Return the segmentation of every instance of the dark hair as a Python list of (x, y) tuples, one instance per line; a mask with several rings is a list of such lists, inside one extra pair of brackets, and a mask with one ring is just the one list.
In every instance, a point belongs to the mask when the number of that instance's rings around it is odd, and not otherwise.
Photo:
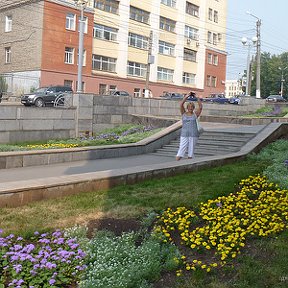
[(191, 92), (193, 91), (189, 92), (189, 96), (193, 96), (194, 97), (196, 95), (195, 92)]

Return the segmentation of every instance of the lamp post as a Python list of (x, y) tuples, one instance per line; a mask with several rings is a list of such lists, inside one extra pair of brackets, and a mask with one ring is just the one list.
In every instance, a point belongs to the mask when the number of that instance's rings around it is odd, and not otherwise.
[(261, 98), (260, 83), (260, 76), (261, 54), (261, 48), (260, 33), (261, 19), (256, 16), (250, 12), (248, 10), (247, 13), (248, 14), (257, 19), (256, 24), (256, 34), (257, 40), (256, 47), (257, 45), (256, 63), (256, 98)]
[(283, 72), (284, 74), (284, 72), (287, 68), (287, 66), (283, 68), (279, 67), (279, 70), (281, 70), (281, 84), (280, 95), (283, 96), (283, 87), (284, 81), (285, 83)]
[(246, 75), (246, 81), (245, 96), (250, 96), (250, 78), (250, 51), (252, 44), (254, 45), (255, 45), (257, 41), (257, 37), (254, 37), (250, 40), (252, 40), (252, 43), (245, 37), (242, 37), (241, 41), (244, 46), (247, 46), (248, 50), (247, 60)]
[(82, 81), (82, 77), (83, 59), (83, 55), (84, 47), (83, 49), (84, 31), (84, 24), (85, 26), (84, 17), (84, 10), (87, 4), (87, 1), (89, 0), (74, 0), (75, 4), (78, 8), (79, 5), (80, 9), (80, 17), (79, 24), (80, 22), (79, 29), (79, 38), (78, 57), (78, 64), (77, 83), (77, 93), (79, 93), (83, 92)]

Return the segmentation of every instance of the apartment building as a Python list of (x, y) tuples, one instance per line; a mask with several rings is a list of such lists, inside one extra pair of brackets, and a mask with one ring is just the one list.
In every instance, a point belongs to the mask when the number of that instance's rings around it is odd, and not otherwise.
[[(125, 90), (136, 97), (142, 97), (145, 88), (149, 89), (154, 97), (160, 96), (164, 91), (183, 92), (194, 90), (205, 97), (212, 93), (224, 93), (226, 69), (226, 12), (227, 0), (125, 0), (82, 0), (81, 4), (85, 2), (84, 17), (83, 58), (82, 81), (84, 92), (103, 94), (110, 90)], [(8, 85), (8, 92), (16, 94), (30, 91), (31, 89), (52, 84), (69, 85), (76, 91), (77, 83), (80, 10), (73, 0), (8, 0), (0, 5), (0, 56), (1, 62), (0, 73)]]

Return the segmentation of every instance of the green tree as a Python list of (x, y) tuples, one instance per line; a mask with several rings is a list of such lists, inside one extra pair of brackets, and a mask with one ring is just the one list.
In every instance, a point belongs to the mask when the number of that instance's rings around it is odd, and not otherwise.
[[(265, 52), (261, 54), (261, 73), (260, 78), (261, 84), (260, 82), (261, 88), (261, 98), (265, 98), (270, 95), (275, 94), (279, 94), (281, 87), (281, 83), (282, 73), (283, 71), (284, 87), (283, 85), (284, 94), (288, 95), (288, 52), (283, 53), (279, 55), (272, 55), (269, 53)], [(256, 64), (254, 60), (252, 67), (252, 78), (251, 91), (251, 95), (256, 95)]]
[(0, 91), (3, 92), (7, 92), (8, 86), (8, 84), (7, 84), (5, 79), (1, 74), (0, 77)]

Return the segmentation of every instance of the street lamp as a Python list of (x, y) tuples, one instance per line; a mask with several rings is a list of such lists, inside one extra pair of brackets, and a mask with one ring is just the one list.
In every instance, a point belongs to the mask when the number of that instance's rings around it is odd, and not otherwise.
[(261, 50), (260, 33), (261, 19), (256, 16), (250, 12), (248, 10), (247, 13), (248, 14), (257, 19), (256, 24), (256, 32), (257, 42), (256, 47), (257, 45), (256, 63), (256, 98), (261, 98), (260, 83), (260, 68), (261, 62), (260, 64), (261, 58)]
[(83, 49), (84, 31), (84, 27), (85, 23), (84, 18), (84, 10), (87, 4), (88, 0), (74, 0), (76, 7), (80, 6), (80, 17), (79, 24), (80, 22), (79, 29), (79, 38), (78, 57), (78, 64), (77, 83), (77, 93), (79, 93), (83, 92), (82, 81), (82, 77), (83, 59), (83, 55), (84, 47)]
[(246, 37), (242, 37), (241, 41), (243, 45), (248, 47), (247, 63), (246, 81), (245, 96), (249, 96), (250, 94), (250, 77), (250, 52), (251, 46), (256, 44), (257, 42), (257, 37), (254, 37), (250, 40), (252, 40), (252, 44)]
[(287, 68), (287, 66), (283, 68), (279, 67), (279, 70), (281, 70), (281, 84), (280, 95), (283, 96), (283, 87), (284, 81), (285, 83), (283, 72), (284, 74), (284, 72)]

